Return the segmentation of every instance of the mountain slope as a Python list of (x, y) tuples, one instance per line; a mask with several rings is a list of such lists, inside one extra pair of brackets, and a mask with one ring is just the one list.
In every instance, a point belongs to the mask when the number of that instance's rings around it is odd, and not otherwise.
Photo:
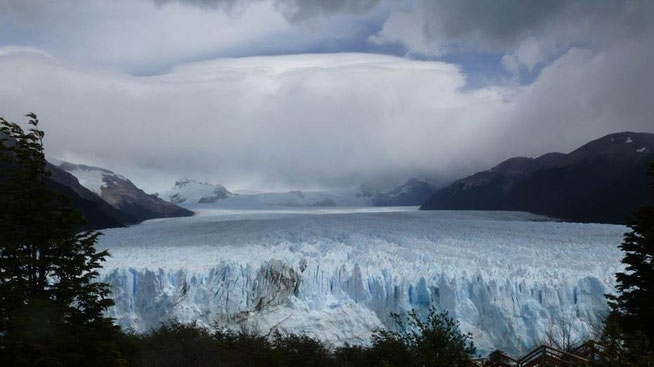
[(64, 195), (70, 199), (73, 207), (81, 212), (87, 223), (87, 228), (92, 229), (100, 229), (118, 227), (122, 227), (126, 224), (136, 222), (135, 218), (113, 207), (97, 195), (80, 184), (78, 180), (71, 174), (49, 163), (47, 168), (51, 175), (46, 180), (47, 185), (52, 189), (57, 192)]
[(213, 184), (195, 181), (186, 178), (182, 178), (176, 182), (173, 188), (162, 195), (164, 199), (172, 203), (179, 204), (212, 204), (217, 202), (217, 201), (226, 199), (234, 195), (223, 186), (218, 184)]
[(149, 195), (137, 187), (127, 178), (108, 170), (101, 168), (59, 161), (58, 168), (76, 177), (80, 184), (96, 194), (114, 208), (121, 212), (123, 223), (128, 224), (137, 223), (148, 219), (185, 216), (192, 216), (193, 212), (163, 200), (154, 195)]
[(510, 210), (527, 211), (572, 221), (611, 223), (623, 223), (626, 217), (650, 198), (647, 182), (647, 163), (654, 160), (654, 134), (625, 132), (606, 136), (588, 143), (568, 154), (550, 153), (534, 159), (521, 157), (512, 158), (487, 171), (481, 172), (455, 182), (449, 186), (436, 192), (422, 205), (421, 209), (478, 210)]
[(296, 190), (284, 192), (242, 193), (237, 194), (229, 191), (221, 185), (201, 182), (185, 178), (176, 181), (174, 187), (161, 195), (162, 198), (187, 208), (202, 210), (208, 208), (235, 209), (256, 209), (303, 208), (370, 206), (370, 198), (357, 197), (356, 191), (347, 189), (327, 191), (302, 191)]
[(372, 204), (375, 206), (413, 206), (420, 205), (425, 202), (425, 200), (437, 190), (437, 186), (428, 181), (420, 179), (412, 178), (403, 185), (386, 192), (376, 194), (372, 196)]
[[(86, 221), (85, 225), (81, 226), (81, 229), (101, 229), (115, 227), (123, 227), (125, 223), (129, 222), (131, 218), (109, 204), (92, 192), (81, 185), (75, 177), (53, 165), (48, 163), (45, 168), (51, 175), (45, 178), (45, 184), (54, 191), (66, 197), (71, 201), (71, 205), (80, 212)], [(6, 161), (0, 161), (0, 180), (4, 179), (2, 174), (7, 172), (5, 170), (15, 166), (15, 162), (8, 160)], [(16, 143), (6, 135), (0, 132), (0, 141), (6, 146), (12, 146)]]

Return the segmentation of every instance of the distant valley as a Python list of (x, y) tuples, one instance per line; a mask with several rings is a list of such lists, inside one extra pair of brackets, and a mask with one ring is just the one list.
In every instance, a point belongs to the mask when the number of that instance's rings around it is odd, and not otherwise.
[(83, 212), (91, 228), (104, 228), (134, 224), (149, 219), (193, 215), (194, 208), (243, 209), (317, 207), (421, 206), (422, 210), (489, 210), (524, 211), (569, 221), (609, 223), (623, 223), (628, 214), (649, 198), (646, 175), (646, 164), (654, 159), (654, 134), (623, 132), (606, 136), (590, 142), (568, 154), (550, 153), (536, 158), (518, 157), (509, 159), (486, 171), (480, 172), (443, 187), (431, 181), (413, 178), (402, 185), (387, 191), (375, 191), (360, 189), (346, 189), (326, 191), (298, 191), (237, 194), (220, 185), (183, 178), (174, 183), (171, 189), (161, 194), (148, 194), (134, 185), (128, 178), (103, 168), (52, 160), (50, 185), (71, 198), (75, 206)]

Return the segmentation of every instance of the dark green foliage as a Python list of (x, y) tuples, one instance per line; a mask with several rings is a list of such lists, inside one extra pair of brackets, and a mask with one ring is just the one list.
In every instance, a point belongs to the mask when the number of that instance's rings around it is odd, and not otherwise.
[(647, 338), (642, 332), (626, 333), (623, 330), (614, 314), (610, 314), (606, 321), (600, 344), (605, 347), (598, 361), (594, 361), (589, 365), (600, 367), (654, 367), (654, 352), (653, 354)]
[(296, 334), (284, 335), (277, 332), (273, 335), (272, 346), (277, 353), (279, 360), (284, 366), (301, 366), (326, 367), (331, 365), (331, 356), (329, 351), (323, 343), (305, 335), (294, 335)]
[(291, 334), (285, 335), (275, 332), (269, 337), (246, 331), (236, 332), (216, 327), (210, 332), (200, 327), (173, 322), (141, 335), (132, 334), (128, 346), (133, 349), (124, 352), (134, 365), (152, 367), (197, 366), (305, 366), (309, 367), (350, 366), (472, 366), (473, 346), (469, 336), (460, 333), (456, 322), (449, 318), (446, 313), (440, 313), (432, 309), (425, 321), (421, 320), (416, 313), (411, 312), (405, 324), (398, 315), (394, 316), (401, 331), (395, 332), (380, 330), (374, 334), (372, 346), (352, 346), (346, 345), (331, 351), (322, 343), (311, 337)]
[[(623, 242), (619, 247), (625, 254), (622, 261), (626, 266), (626, 271), (616, 274), (618, 295), (607, 295), (612, 310), (606, 320), (601, 342), (606, 348), (600, 360), (592, 365), (603, 366), (654, 366), (654, 308), (654, 201), (642, 207), (628, 220), (627, 224), (631, 231), (625, 234)], [(654, 162), (649, 169), (649, 174), (654, 175)], [(654, 194), (654, 181), (650, 186)]]
[(391, 315), (395, 321), (398, 331), (379, 330), (372, 336), (372, 345), (368, 347), (346, 345), (333, 351), (333, 360), (337, 366), (444, 366), (453, 367), (474, 365), (472, 360), (475, 350), (470, 334), (462, 334), (459, 330), (458, 323), (449, 317), (447, 312), (439, 312), (432, 307), (426, 318), (422, 318), (414, 311), (409, 312), (407, 319), (403, 320), (398, 314)]
[(475, 352), (475, 348), (473, 344), (471, 335), (461, 333), (457, 322), (448, 316), (447, 312), (439, 312), (432, 308), (424, 321), (413, 311), (409, 312), (406, 324), (397, 314), (392, 314), (400, 331), (379, 330), (373, 337), (373, 353), (382, 356), (383, 360), (394, 366), (472, 366), (471, 359)]
[(39, 130), (37, 116), (29, 114), (31, 128), (27, 133), (18, 125), (0, 118), (0, 160), (0, 356), (7, 365), (114, 365), (122, 363), (115, 344), (119, 332), (108, 318), (103, 317), (103, 311), (114, 303), (109, 299), (108, 285), (94, 281), (108, 252), (96, 252), (94, 245), (100, 233), (90, 231), (78, 233), (83, 218), (71, 206), (66, 198), (50, 190), (44, 183), (48, 175), (43, 149), (43, 132)]
[[(619, 326), (622, 331), (628, 334), (641, 333), (651, 341), (654, 340), (654, 203), (651, 202), (647, 205), (642, 207), (629, 219), (627, 224), (631, 231), (626, 234), (620, 248), (625, 254), (622, 261), (626, 266), (626, 271), (616, 275), (618, 296), (609, 296), (612, 312), (611, 317)], [(654, 163), (650, 167), (650, 174), (654, 174)], [(651, 189), (654, 193), (654, 184)]]
[(493, 366), (491, 367), (497, 366), (501, 366), (505, 364), (509, 364), (512, 362), (511, 361), (503, 351), (499, 350), (494, 350), (494, 351), (490, 353), (487, 357), (486, 361), (484, 362), (483, 366)]
[(213, 333), (197, 326), (171, 322), (142, 335), (132, 335), (135, 352), (131, 357), (134, 365), (150, 367), (199, 366), (305, 366), (317, 367), (333, 365), (330, 353), (322, 343), (307, 336), (283, 335), (276, 333), (270, 338), (246, 331), (236, 332), (215, 327)]
[(333, 361), (336, 366), (344, 367), (367, 366), (376, 365), (372, 362), (376, 359), (372, 354), (369, 348), (357, 345), (351, 345), (345, 344), (345, 345), (333, 351)]
[(162, 326), (143, 335), (134, 335), (137, 348), (134, 360), (135, 364), (141, 366), (212, 366), (219, 365), (221, 354), (219, 350), (220, 344), (207, 330), (195, 326), (176, 323), (162, 325)]

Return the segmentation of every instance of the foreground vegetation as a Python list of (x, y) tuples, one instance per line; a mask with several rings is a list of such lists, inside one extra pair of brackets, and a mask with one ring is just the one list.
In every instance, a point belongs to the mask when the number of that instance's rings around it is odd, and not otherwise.
[[(104, 313), (112, 304), (108, 285), (97, 281), (98, 270), (108, 254), (94, 249), (99, 232), (90, 231), (80, 232), (84, 219), (71, 206), (67, 198), (50, 190), (44, 182), (49, 175), (43, 149), (43, 133), (34, 114), (29, 114), (31, 129), (26, 132), (18, 125), (0, 118), (0, 272), (0, 366), (338, 366), (473, 366), (475, 350), (470, 336), (460, 332), (458, 324), (445, 313), (432, 309), (425, 316), (412, 312), (405, 316), (393, 315), (397, 325), (394, 330), (378, 330), (371, 337), (371, 345), (332, 348), (308, 336), (272, 334), (265, 336), (246, 331), (234, 332), (216, 326), (210, 330), (193, 325), (185, 325), (173, 322), (143, 334), (122, 332)], [(650, 204), (638, 211), (629, 221), (630, 230), (620, 248), (625, 252), (626, 271), (617, 275), (619, 294), (609, 297), (612, 311), (607, 320), (601, 340), (604, 350), (599, 360), (590, 364), (597, 366), (654, 366), (654, 323), (654, 205)], [(489, 366), (494, 366), (501, 354), (493, 353)]]
[(186, 325), (173, 322), (144, 334), (125, 334), (123, 343), (126, 360), (129, 364), (141, 366), (360, 366), (472, 366), (474, 350), (470, 337), (459, 332), (457, 324), (444, 314), (433, 311), (423, 320), (414, 314), (409, 316), (406, 328), (399, 332), (379, 331), (373, 335), (371, 346), (344, 346), (330, 350), (325, 344), (307, 336), (274, 334), (268, 337), (245, 331), (235, 332), (215, 327), (212, 331), (193, 325)]

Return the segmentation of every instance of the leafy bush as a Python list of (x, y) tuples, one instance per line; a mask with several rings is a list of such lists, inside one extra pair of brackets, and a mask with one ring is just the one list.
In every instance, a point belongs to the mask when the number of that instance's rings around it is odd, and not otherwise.
[(463, 366), (471, 366), (475, 348), (470, 334), (462, 334), (459, 329), (458, 322), (449, 317), (447, 312), (438, 312), (435, 308), (431, 308), (425, 320), (421, 319), (415, 311), (409, 312), (406, 323), (398, 314), (391, 314), (400, 331), (379, 330), (373, 337), (372, 349), (374, 353), (383, 356), (385, 362), (394, 366), (450, 366), (454, 367)]
[(144, 334), (127, 334), (128, 341), (123, 344), (131, 349), (122, 353), (130, 357), (130, 364), (147, 367), (200, 366), (306, 366), (310, 367), (349, 366), (471, 366), (474, 349), (470, 336), (460, 333), (457, 322), (448, 317), (447, 313), (432, 309), (424, 321), (414, 312), (410, 312), (406, 321), (396, 314), (392, 316), (396, 322), (398, 331), (379, 330), (374, 333), (371, 346), (343, 346), (332, 351), (323, 343), (306, 335), (284, 334), (275, 331), (269, 338), (246, 330), (236, 332), (215, 326), (212, 332), (199, 326), (171, 322)]

